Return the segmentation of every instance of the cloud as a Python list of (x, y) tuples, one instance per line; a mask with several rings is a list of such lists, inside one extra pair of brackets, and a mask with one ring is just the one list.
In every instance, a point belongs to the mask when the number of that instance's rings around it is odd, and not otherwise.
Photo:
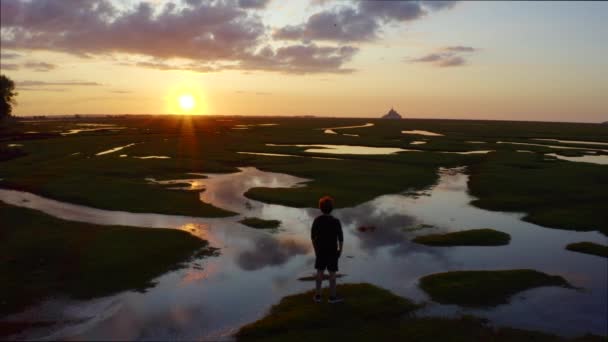
[(296, 26), (287, 26), (276, 31), (273, 35), (274, 39), (289, 40), (323, 40), (343, 42), (364, 41), (368, 41), (376, 39), (376, 35), (379, 25), (374, 18), (361, 13), (350, 7), (346, 7), (333, 11), (325, 11), (312, 15), (305, 24)]
[(121, 55), (134, 55), (151, 59), (130, 65), (163, 70), (190, 70), (200, 72), (210, 72), (231, 69), (276, 71), (290, 73), (343, 73), (352, 71), (343, 67), (343, 63), (348, 62), (356, 50), (348, 46), (334, 46), (318, 47), (313, 44), (301, 44), (277, 46), (270, 44), (267, 28), (255, 10), (268, 5), (269, 0), (184, 0), (178, 5), (172, 3), (140, 2), (129, 8), (118, 8), (109, 0), (40, 0), (34, 1), (12, 0), (1, 0), (1, 39), (3, 48), (58, 51), (83, 57)]
[(22, 57), (22, 55), (17, 53), (7, 52), (4, 52), (0, 53), (0, 60), (15, 59)]
[(0, 65), (0, 70), (3, 71), (7, 70), (12, 71), (18, 70), (19, 69), (19, 65), (18, 64), (10, 63), (3, 63), (1, 64)]
[(128, 94), (133, 93), (132, 91), (118, 90), (110, 90), (111, 93), (120, 94)]
[(453, 57), (444, 58), (443, 60), (439, 61), (438, 66), (443, 67), (449, 67), (466, 65), (468, 63), (467, 62), (463, 57), (459, 56), (451, 56)]
[(372, 41), (379, 38), (379, 34), (383, 25), (390, 22), (407, 22), (417, 20), (432, 12), (453, 7), (457, 1), (442, 1), (438, 2), (428, 1), (358, 1), (355, 6), (342, 6), (322, 11), (312, 15), (305, 23), (298, 25), (291, 25), (275, 30), (273, 38), (281, 40), (319, 40), (343, 42), (359, 42)]
[(469, 46), (448, 46), (437, 50), (436, 52), (430, 53), (421, 57), (408, 59), (405, 61), (412, 63), (430, 63), (438, 67), (450, 67), (463, 66), (469, 64), (467, 59), (464, 57), (480, 50)]
[(323, 72), (330, 73), (352, 73), (355, 69), (342, 68), (343, 64), (351, 60), (354, 55), (358, 52), (358, 48), (351, 46), (334, 47), (326, 46), (319, 46), (315, 44), (297, 44), (278, 48), (274, 50), (268, 46), (262, 49), (251, 58), (239, 67), (251, 70), (279, 70), (285, 72), (298, 74), (317, 73)]
[(24, 67), (39, 72), (47, 72), (52, 70), (56, 68), (56, 65), (44, 62), (38, 62), (30, 61), (23, 64)]
[(479, 50), (469, 46), (450, 46), (448, 47), (443, 48), (444, 51), (453, 52), (474, 52)]
[(35, 81), (28, 80), (19, 82), (18, 83), (19, 86), (28, 87), (51, 86), (101, 86), (102, 84), (96, 82), (80, 81), (63, 81), (55, 82)]
[(265, 8), (270, 1), (271, 0), (239, 0), (238, 2), (240, 7), (246, 8), (257, 9), (261, 9)]

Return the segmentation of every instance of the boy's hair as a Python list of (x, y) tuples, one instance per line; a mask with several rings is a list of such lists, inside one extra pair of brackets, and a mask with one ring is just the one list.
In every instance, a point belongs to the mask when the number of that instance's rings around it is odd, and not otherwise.
[(319, 201), (319, 209), (325, 214), (330, 214), (333, 209), (333, 203), (334, 201), (332, 197), (328, 196), (323, 196)]

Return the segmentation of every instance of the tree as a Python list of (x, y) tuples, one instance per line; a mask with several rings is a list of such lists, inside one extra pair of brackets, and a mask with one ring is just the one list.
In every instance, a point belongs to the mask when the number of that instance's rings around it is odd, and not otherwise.
[(19, 94), (15, 90), (15, 85), (14, 81), (4, 75), (0, 75), (0, 119), (4, 119), (10, 117), (12, 113), (13, 105), (16, 105), (15, 97)]

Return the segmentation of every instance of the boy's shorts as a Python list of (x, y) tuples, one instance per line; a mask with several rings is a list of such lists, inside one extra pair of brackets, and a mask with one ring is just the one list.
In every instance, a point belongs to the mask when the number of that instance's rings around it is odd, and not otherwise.
[(323, 272), (326, 268), (330, 272), (338, 272), (338, 255), (335, 253), (330, 254), (328, 253), (323, 254), (317, 254), (315, 262), (315, 269)]

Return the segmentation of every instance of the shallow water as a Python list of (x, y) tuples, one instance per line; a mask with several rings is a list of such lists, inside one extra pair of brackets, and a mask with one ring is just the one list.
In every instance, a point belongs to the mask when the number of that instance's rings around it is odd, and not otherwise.
[(580, 147), (576, 147), (564, 146), (556, 145), (536, 144), (532, 143), (512, 142), (498, 141), (495, 143), (500, 144), (510, 144), (517, 145), (534, 146), (538, 146), (557, 149), (571, 149), (576, 150), (597, 151), (601, 151), (608, 152), (608, 150), (599, 149), (590, 147), (591, 148)]
[(78, 123), (75, 125), (79, 126), (96, 127), (117, 127), (117, 125), (113, 124), (109, 124), (91, 123)]
[(575, 162), (581, 162), (597, 164), (604, 165), (608, 165), (608, 155), (587, 155), (575, 157), (564, 156), (554, 153), (549, 153), (544, 155), (557, 158), (563, 160)]
[[(349, 129), (358, 128), (362, 128), (374, 126), (374, 124), (372, 123), (367, 123), (362, 125), (344, 126), (325, 128), (320, 128), (325, 131), (323, 132), (326, 134), (340, 134), (335, 131), (336, 130)], [(343, 134), (341, 135), (352, 136), (360, 136), (357, 134)]]
[(412, 134), (416, 135), (433, 136), (445, 136), (442, 134), (424, 130), (404, 130), (400, 132), (403, 134)]
[(306, 158), (317, 159), (336, 160), (343, 160), (340, 158), (324, 157), (304, 156), (288, 154), (269, 153), (251, 152), (236, 152), (239, 154), (257, 155), (264, 156), (286, 157), (293, 157)]
[[(201, 200), (243, 215), (219, 219), (109, 211), (68, 204), (17, 191), (0, 190), (0, 201), (39, 210), (64, 219), (110, 225), (127, 225), (145, 227), (165, 227), (183, 229), (209, 240), (212, 245), (221, 248), (221, 256), (196, 261), (186, 269), (170, 272), (158, 278), (158, 285), (145, 293), (129, 292), (89, 301), (76, 301), (58, 298), (9, 318), (9, 320), (49, 320), (64, 321), (58, 325), (27, 332), (24, 338), (65, 339), (179, 339), (184, 340), (215, 339), (228, 336), (242, 325), (259, 318), (283, 296), (311, 289), (315, 284), (296, 279), (313, 273), (313, 256), (309, 239), (310, 224), (319, 210), (294, 208), (263, 203), (245, 198), (242, 194), (252, 187), (283, 187), (306, 186), (306, 179), (242, 167), (239, 172), (227, 174), (193, 174), (187, 179), (154, 182), (165, 187), (175, 185), (185, 190), (201, 190)], [(530, 290), (515, 296), (511, 303), (487, 310), (467, 309), (430, 303), (423, 313), (447, 315), (470, 313), (489, 318), (493, 324), (548, 331), (568, 335), (576, 335), (588, 332), (606, 335), (608, 266), (607, 259), (564, 250), (565, 245), (572, 242), (589, 241), (606, 244), (608, 238), (596, 232), (578, 232), (545, 228), (521, 221), (521, 215), (487, 211), (470, 206), (471, 197), (467, 192), (468, 177), (458, 169), (442, 170), (439, 183), (431, 189), (413, 196), (397, 194), (381, 196), (355, 207), (336, 210), (335, 215), (342, 220), (345, 237), (345, 251), (340, 263), (340, 272), (347, 275), (338, 282), (370, 282), (417, 301), (427, 301), (428, 297), (417, 287), (417, 279), (427, 274), (449, 270), (531, 268), (551, 274), (559, 274), (583, 290), (547, 287)], [(511, 244), (499, 247), (429, 247), (409, 242), (417, 234), (489, 227), (512, 234)], [(252, 229), (237, 223), (244, 216), (282, 220), (281, 229), (275, 233)], [(426, 223), (435, 227), (416, 231), (406, 230)], [(364, 225), (375, 225), (375, 231), (361, 232), (357, 228)]]
[(313, 153), (342, 154), (372, 155), (385, 155), (400, 152), (420, 152), (420, 150), (405, 149), (390, 147), (372, 147), (368, 146), (346, 145), (316, 144), (266, 144), (266, 146), (285, 146), (308, 147), (304, 152)]
[(79, 133), (84, 132), (103, 131), (107, 130), (111, 131), (124, 129), (127, 127), (103, 127), (101, 128), (91, 128), (75, 129), (71, 129), (66, 132), (62, 132), (61, 135), (70, 135)]
[(233, 127), (233, 129), (247, 129), (251, 127), (257, 127), (255, 126), (261, 127), (272, 126), (276, 126), (280, 124), (276, 123), (263, 123), (261, 124), (238, 124)]
[(531, 140), (545, 141), (549, 141), (563, 143), (567, 143), (584, 144), (603, 145), (607, 145), (608, 147), (608, 142), (587, 141), (569, 140), (550, 139), (536, 138)]
[(172, 157), (166, 156), (133, 156), (133, 158), (140, 159), (169, 159)]
[(428, 142), (426, 141), (413, 141), (409, 143), (411, 144), (409, 145), (420, 145), (425, 144)]
[(492, 152), (494, 152), (494, 150), (475, 150), (475, 151), (457, 152), (442, 152), (440, 153), (458, 154), (466, 155), (475, 154), (486, 154)]
[(100, 152), (96, 154), (97, 156), (104, 155), (116, 152), (128, 147), (133, 146), (137, 143), (132, 143), (123, 146), (119, 146), (111, 149)]

